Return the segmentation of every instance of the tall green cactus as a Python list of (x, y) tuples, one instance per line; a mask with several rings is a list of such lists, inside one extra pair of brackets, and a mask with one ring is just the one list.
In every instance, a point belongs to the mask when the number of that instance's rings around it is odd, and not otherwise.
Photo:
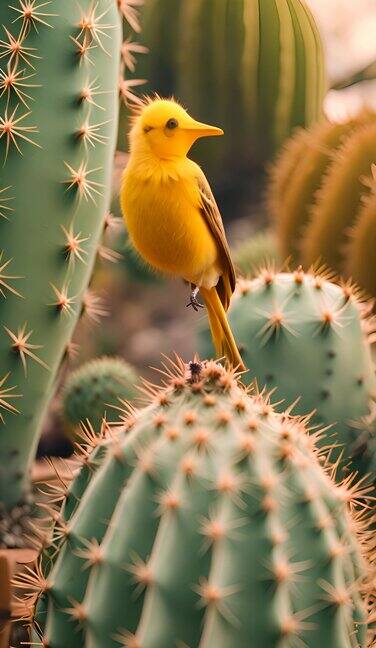
[(0, 156), (2, 165), (0, 195), (0, 359), (0, 464), (0, 520), (4, 513), (27, 498), (29, 489), (29, 472), (34, 455), (43, 416), (52, 393), (57, 371), (82, 308), (82, 298), (90, 277), (107, 207), (117, 126), (120, 49), (120, 24), (116, 0), (13, 0), (0, 3), (1, 38), (0, 43)]
[(165, 95), (172, 94), (187, 104), (196, 116), (224, 128), (226, 136), (219, 151), (208, 142), (197, 147), (196, 155), (216, 181), (236, 178), (237, 172), (250, 170), (256, 163), (270, 158), (296, 126), (307, 126), (316, 121), (321, 115), (325, 84), (324, 62), (320, 37), (312, 16), (303, 0), (189, 0), (147, 0), (142, 12), (143, 42), (150, 48), (150, 55), (141, 61), (137, 72), (149, 81), (148, 89)]
[[(290, 274), (265, 270), (254, 280), (241, 282), (237, 298), (233, 302), (229, 316), (230, 324), (238, 340), (244, 362), (249, 369), (243, 378), (248, 382), (256, 379), (260, 387), (276, 390), (274, 396), (275, 400), (283, 399), (283, 407), (299, 399), (293, 410), (300, 414), (314, 412), (313, 423), (330, 427), (322, 439), (323, 445), (333, 445), (332, 458), (336, 458), (343, 452), (343, 465), (350, 463), (354, 437), (351, 422), (367, 415), (372, 397), (376, 395), (376, 383), (367, 331), (367, 320), (363, 318), (363, 303), (358, 302), (349, 285), (341, 287), (326, 280), (318, 274), (305, 274), (300, 270)], [(208, 357), (212, 354), (207, 332), (202, 335), (200, 351)]]
[(233, 375), (216, 362), (191, 363), (189, 368), (179, 362), (176, 371), (166, 367), (166, 388), (152, 390), (152, 400), (146, 408), (130, 418), (128, 431), (96, 448), (95, 468), (87, 486), (87, 465), (74, 483), (77, 496), (75, 506), (60, 519), (59, 540), (55, 546), (57, 560), (47, 579), (40, 570), (27, 578), (37, 610), (34, 642), (52, 648), (111, 648), (121, 645), (129, 648), (234, 647), (329, 646), (333, 648), (363, 648), (366, 644), (365, 608), (361, 593), (367, 579), (367, 562), (357, 538), (359, 524), (351, 512), (352, 488), (335, 486), (320, 464), (313, 438), (307, 435), (303, 420), (275, 413), (268, 402), (260, 396), (251, 397)]

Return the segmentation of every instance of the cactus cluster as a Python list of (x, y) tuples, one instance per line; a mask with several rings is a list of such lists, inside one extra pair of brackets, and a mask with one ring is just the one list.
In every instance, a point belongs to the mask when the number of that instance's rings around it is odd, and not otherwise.
[(156, 91), (165, 96), (172, 94), (187, 104), (197, 117), (222, 126), (228, 135), (219, 150), (207, 142), (204, 147), (197, 146), (196, 155), (210, 175), (218, 184), (238, 178), (241, 172), (247, 172), (257, 164), (271, 158), (284, 140), (298, 126), (309, 126), (321, 116), (323, 99), (326, 84), (321, 40), (311, 13), (302, 0), (196, 0), (147, 0), (141, 14), (143, 39), (151, 54), (140, 61), (138, 71), (148, 82), (148, 91)]
[[(349, 277), (353, 270), (361, 285), (374, 295), (375, 278), (372, 269), (372, 247), (367, 235), (372, 232), (372, 223), (375, 219), (375, 202), (372, 198), (372, 165), (375, 160), (376, 142), (376, 113), (366, 108), (356, 117), (340, 124), (326, 122), (307, 131), (299, 131), (287, 144), (272, 172), (268, 195), (270, 210), (275, 222), (282, 256), (291, 256), (295, 262), (301, 262), (305, 268), (319, 260), (342, 276)], [(351, 247), (352, 238), (351, 232), (355, 225), (356, 231), (356, 243)]]
[(175, 365), (165, 366), (165, 388), (151, 388), (152, 399), (144, 409), (130, 414), (126, 431), (96, 447), (93, 463), (85, 450), (85, 466), (74, 482), (59, 518), (55, 549), (57, 555), (53, 569), (46, 574), (40, 568), (23, 580), (33, 589), (32, 600), (37, 603), (33, 642), (52, 648), (111, 648), (120, 645), (129, 647), (172, 648), (179, 646), (240, 646), (329, 645), (335, 647), (366, 646), (366, 612), (361, 591), (367, 588), (368, 569), (358, 515), (351, 512), (357, 489), (345, 484), (336, 487), (322, 467), (313, 437), (306, 434), (304, 419), (274, 412), (268, 400), (257, 394), (252, 397), (231, 372), (214, 362), (183, 364), (179, 359)]
[[(372, 319), (367, 319), (367, 305), (361, 302), (350, 285), (337, 286), (318, 273), (305, 273), (300, 269), (293, 273), (278, 273), (266, 269), (254, 280), (243, 280), (239, 283), (238, 294), (231, 307), (229, 321), (238, 341), (244, 361), (249, 370), (244, 376), (244, 380), (249, 383), (256, 379), (259, 386), (275, 391), (274, 396), (276, 400), (283, 399), (283, 408), (299, 399), (294, 411), (303, 414), (314, 411), (313, 422), (323, 426), (330, 426), (321, 442), (328, 446), (333, 445), (332, 456), (333, 460), (343, 453), (343, 465), (348, 464), (351, 457), (354, 431), (350, 423), (368, 414), (371, 400), (376, 393), (376, 383), (369, 340), (372, 329)], [(207, 356), (212, 355), (209, 338), (205, 330), (201, 336), (201, 352)]]
[(106, 414), (113, 420), (116, 408), (120, 406), (120, 401), (132, 400), (136, 394), (137, 379), (132, 367), (120, 358), (103, 357), (88, 362), (72, 373), (65, 382), (62, 397), (62, 408), (64, 421), (73, 432), (83, 422), (89, 421), (94, 429), (99, 429)]

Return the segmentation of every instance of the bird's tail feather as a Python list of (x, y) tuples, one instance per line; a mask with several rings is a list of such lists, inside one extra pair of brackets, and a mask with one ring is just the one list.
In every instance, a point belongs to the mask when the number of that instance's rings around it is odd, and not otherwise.
[(244, 366), (231, 330), (227, 320), (226, 313), (217, 292), (216, 287), (210, 289), (200, 288), (200, 292), (202, 295), (207, 309), (209, 321), (214, 347), (218, 356), (225, 356), (234, 367), (244, 370)]

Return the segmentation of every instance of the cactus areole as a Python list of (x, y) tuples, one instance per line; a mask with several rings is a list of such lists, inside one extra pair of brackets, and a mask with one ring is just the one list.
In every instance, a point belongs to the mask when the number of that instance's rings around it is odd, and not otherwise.
[(234, 375), (216, 362), (192, 363), (189, 368), (178, 360), (174, 368), (165, 365), (165, 387), (159, 390), (149, 385), (152, 396), (146, 408), (129, 416), (126, 430), (95, 449), (93, 461), (85, 448), (85, 466), (73, 484), (59, 520), (54, 543), (55, 565), (47, 576), (39, 570), (28, 581), (34, 585), (34, 600), (37, 604), (34, 642), (52, 648), (132, 648), (213, 648), (279, 648), (283, 646), (328, 646), (338, 648), (366, 645), (365, 611), (360, 589), (366, 586), (367, 563), (358, 543), (358, 521), (351, 516), (352, 486), (336, 486), (321, 466), (313, 437), (306, 434), (304, 420), (274, 413), (267, 398), (258, 395), (250, 396)]
[(0, 283), (0, 537), (4, 512), (23, 502), (28, 495), (30, 466), (34, 456), (42, 419), (52, 392), (55, 378), (82, 307), (82, 299), (90, 277), (107, 206), (117, 124), (117, 100), (120, 53), (120, 23), (116, 1), (102, 0), (3, 0), (0, 7)]

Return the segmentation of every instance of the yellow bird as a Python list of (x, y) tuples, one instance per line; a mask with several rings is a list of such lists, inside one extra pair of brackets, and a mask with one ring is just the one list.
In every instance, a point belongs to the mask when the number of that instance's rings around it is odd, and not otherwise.
[(187, 157), (190, 148), (199, 137), (223, 135), (222, 129), (195, 121), (176, 101), (157, 98), (147, 100), (136, 117), (130, 132), (130, 157), (123, 176), (121, 192), (121, 207), (131, 241), (142, 258), (154, 268), (162, 273), (183, 278), (192, 285), (189, 305), (196, 310), (202, 306), (197, 299), (198, 290), (205, 301), (214, 345), (218, 356), (225, 355), (233, 365), (243, 369), (243, 363), (227, 320), (226, 314), (235, 285), (235, 273), (220, 213), (205, 175), (197, 164)]

